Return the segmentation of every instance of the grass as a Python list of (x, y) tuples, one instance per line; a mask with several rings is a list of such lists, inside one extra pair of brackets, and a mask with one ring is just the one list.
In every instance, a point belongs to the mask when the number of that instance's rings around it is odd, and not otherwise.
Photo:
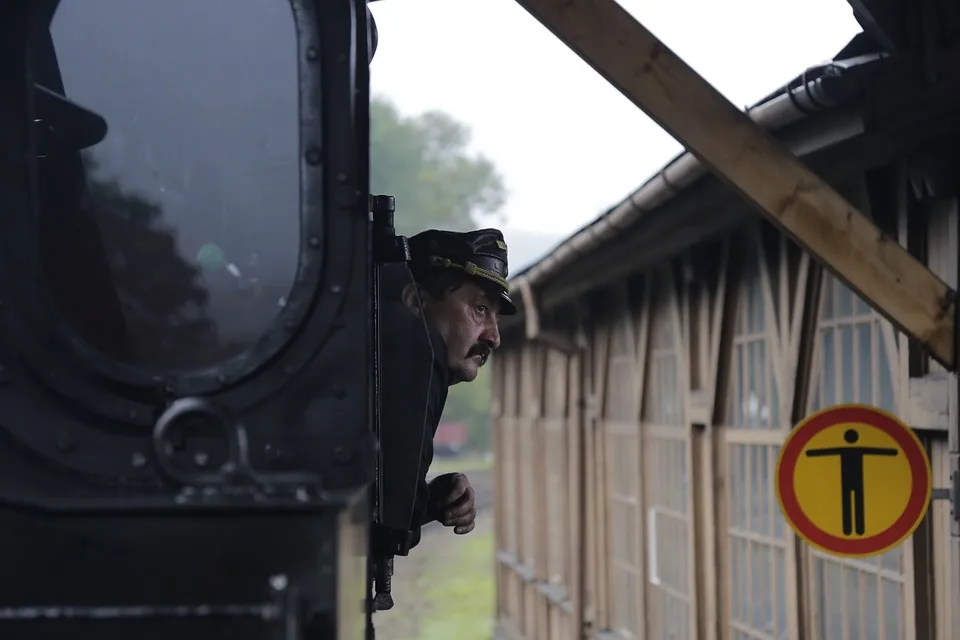
[(454, 571), (445, 571), (432, 580), (424, 595), (429, 600), (433, 602), (435, 615), (424, 621), (420, 637), (424, 640), (490, 640), (493, 634), (495, 597), (493, 568), (494, 544), (492, 529), (474, 539), (464, 540)]
[(435, 458), (429, 469), (430, 475), (454, 472), (461, 472), (468, 473), (472, 471), (486, 470), (491, 468), (493, 464), (492, 456), (484, 454), (472, 454), (458, 458)]
[(493, 636), (495, 612), (494, 546), (492, 517), (485, 514), (479, 519), (475, 532), (463, 537), (453, 535), (449, 529), (434, 529), (425, 535), (420, 545), (406, 558), (398, 558), (393, 590), (397, 605), (392, 611), (376, 614), (377, 640), (491, 640)]

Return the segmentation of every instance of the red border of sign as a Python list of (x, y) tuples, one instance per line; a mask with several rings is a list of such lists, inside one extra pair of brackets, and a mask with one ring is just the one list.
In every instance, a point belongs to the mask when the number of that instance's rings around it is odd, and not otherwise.
[[(862, 405), (843, 405), (829, 408), (809, 417), (790, 433), (781, 450), (776, 477), (776, 492), (784, 515), (798, 535), (814, 546), (833, 554), (848, 556), (869, 556), (881, 553), (897, 545), (913, 533), (927, 511), (932, 490), (932, 475), (928, 457), (916, 435), (896, 418), (876, 408)], [(807, 443), (817, 434), (827, 428), (842, 423), (862, 423), (880, 429), (893, 438), (904, 452), (912, 471), (912, 489), (905, 511), (896, 522), (884, 532), (867, 538), (850, 539), (833, 536), (819, 529), (804, 513), (798, 502), (794, 486), (794, 474), (797, 461)]]

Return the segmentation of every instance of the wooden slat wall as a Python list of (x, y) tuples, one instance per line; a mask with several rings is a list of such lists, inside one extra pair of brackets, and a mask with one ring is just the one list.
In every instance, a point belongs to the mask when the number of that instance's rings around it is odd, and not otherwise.
[[(508, 342), (495, 361), (495, 438), (497, 469), (498, 615), (503, 636), (519, 639), (643, 638), (649, 640), (950, 640), (960, 635), (960, 536), (947, 503), (936, 503), (913, 538), (880, 558), (867, 561), (842, 560), (809, 549), (785, 525), (774, 498), (772, 475), (779, 447), (792, 425), (817, 408), (842, 402), (864, 402), (892, 410), (917, 429), (929, 448), (937, 486), (944, 486), (957, 466), (957, 382), (790, 241), (760, 223), (714, 246), (697, 250), (647, 274), (614, 283), (580, 303), (588, 313), (569, 338), (572, 352), (530, 341)], [(911, 192), (905, 169), (891, 166), (879, 194), (862, 182), (848, 185), (847, 195), (935, 270), (951, 287), (957, 284), (958, 207), (956, 198)]]

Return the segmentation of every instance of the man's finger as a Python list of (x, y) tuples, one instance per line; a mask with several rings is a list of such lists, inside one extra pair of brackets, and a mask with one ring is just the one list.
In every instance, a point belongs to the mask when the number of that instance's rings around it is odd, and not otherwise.
[(464, 526), (473, 523), (476, 519), (477, 514), (475, 509), (471, 509), (468, 513), (454, 520), (454, 526)]
[(448, 500), (441, 508), (449, 511), (463, 506), (463, 505), (473, 501), (474, 495), (473, 489), (468, 485), (464, 488), (457, 488), (448, 496)]
[(476, 518), (477, 512), (475, 504), (473, 504), (454, 512), (448, 512), (445, 516), (443, 523), (446, 526), (456, 526), (465, 524), (472, 521)]
[(469, 516), (471, 513), (475, 513), (475, 505), (471, 500), (471, 502), (460, 506), (457, 508), (449, 510), (444, 513), (444, 523), (450, 525), (462, 518)]
[(463, 499), (466, 494), (473, 491), (469, 483), (464, 479), (463, 481), (457, 482), (447, 496), (448, 504), (453, 504)]
[(462, 535), (470, 533), (476, 526), (474, 521), (467, 525), (454, 528), (454, 533), (458, 535)]

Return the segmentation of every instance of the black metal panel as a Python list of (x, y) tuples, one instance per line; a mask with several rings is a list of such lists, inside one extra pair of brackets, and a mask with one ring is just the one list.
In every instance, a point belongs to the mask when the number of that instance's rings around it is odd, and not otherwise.
[[(365, 618), (368, 495), (375, 449), (371, 429), (371, 266), (367, 206), (367, 79), (366, 6), (359, 0), (293, 0), (299, 87), (300, 204), (299, 268), (285, 308), (253, 348), (225, 362), (197, 370), (152, 371), (119, 362), (84, 344), (51, 307), (38, 255), (37, 152), (75, 137), (41, 138), (36, 126), (38, 59), (30, 59), (55, 3), (11, 0), (0, 3), (0, 280), (0, 565), (0, 637), (21, 638), (246, 638), (355, 637)], [(56, 101), (60, 87), (45, 85), (58, 108), (80, 108)]]

